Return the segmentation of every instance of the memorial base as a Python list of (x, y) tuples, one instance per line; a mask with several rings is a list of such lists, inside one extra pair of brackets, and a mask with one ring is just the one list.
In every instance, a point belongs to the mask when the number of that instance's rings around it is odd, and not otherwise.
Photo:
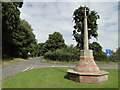
[(66, 72), (68, 73), (67, 76), (68, 79), (76, 82), (83, 83), (96, 83), (106, 81), (108, 80), (108, 73), (110, 72), (102, 71), (94, 73), (83, 73), (72, 70), (74, 69), (70, 69)]

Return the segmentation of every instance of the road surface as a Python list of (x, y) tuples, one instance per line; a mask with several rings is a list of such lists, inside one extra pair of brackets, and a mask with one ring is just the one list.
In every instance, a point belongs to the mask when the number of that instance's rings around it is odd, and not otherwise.
[[(36, 68), (51, 67), (70, 67), (68, 66), (73, 67), (76, 65), (61, 64), (57, 64), (47, 63), (43, 63), (39, 61), (43, 58), (39, 57), (35, 57), (37, 58), (33, 58), (32, 60), (27, 60), (20, 62), (15, 63), (4, 66), (1, 67), (0, 65), (0, 68), (2, 68), (2, 80), (15, 74), (26, 71), (27, 70)], [(118, 65), (98, 65), (99, 68), (103, 68), (116, 69), (118, 68)]]

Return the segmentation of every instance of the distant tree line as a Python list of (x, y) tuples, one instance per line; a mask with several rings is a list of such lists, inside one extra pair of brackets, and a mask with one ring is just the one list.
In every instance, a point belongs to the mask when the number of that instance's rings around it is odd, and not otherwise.
[[(74, 45), (67, 46), (64, 42), (64, 40), (62, 36), (59, 32), (54, 32), (54, 33), (49, 35), (48, 40), (44, 43), (39, 43), (38, 45), (39, 49), (38, 53), (39, 51), (39, 56), (44, 56), (44, 58), (52, 60), (67, 61), (78, 61), (80, 58), (80, 48), (76, 47), (78, 46), (72, 46)], [(119, 49), (115, 52), (117, 53), (113, 53), (112, 56), (107, 56), (105, 52), (102, 51), (102, 46), (97, 42), (93, 42), (92, 44), (91, 42), (89, 46), (91, 50), (93, 50), (94, 59), (98, 61), (119, 61), (120, 57), (117, 56), (120, 54), (120, 48), (117, 48)]]

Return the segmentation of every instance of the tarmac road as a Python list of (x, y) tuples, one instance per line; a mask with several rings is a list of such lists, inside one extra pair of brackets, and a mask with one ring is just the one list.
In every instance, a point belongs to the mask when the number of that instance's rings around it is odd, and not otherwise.
[[(15, 74), (26, 71), (27, 70), (36, 68), (51, 67), (70, 67), (68, 66), (73, 67), (76, 65), (61, 64), (57, 64), (47, 63), (43, 63), (39, 61), (43, 58), (41, 57), (35, 57), (37, 58), (33, 58), (32, 60), (27, 60), (20, 62), (15, 63), (4, 66), (1, 67), (0, 65), (0, 68), (2, 68), (2, 80)], [(116, 69), (118, 69), (118, 65), (98, 65), (99, 68)]]

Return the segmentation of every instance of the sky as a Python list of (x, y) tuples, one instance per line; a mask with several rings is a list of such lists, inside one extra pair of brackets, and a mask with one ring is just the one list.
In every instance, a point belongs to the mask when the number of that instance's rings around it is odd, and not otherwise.
[(98, 25), (98, 40), (97, 40), (93, 38), (89, 41), (92, 42), (96, 41), (103, 47), (103, 51), (105, 51), (105, 49), (110, 49), (116, 51), (116, 49), (118, 46), (118, 2), (24, 2), (24, 3), (21, 9), (20, 8), (21, 13), (20, 17), (22, 18), (20, 19), (25, 19), (31, 26), (33, 30), (33, 32), (36, 36), (38, 43), (44, 43), (48, 38), (49, 34), (53, 34), (56, 30), (56, 32), (60, 32), (62, 34), (66, 44), (69, 45), (74, 44), (72, 45), (76, 45), (77, 44), (75, 40), (73, 40), (74, 38), (72, 35), (74, 28), (73, 29), (74, 24), (72, 16), (75, 9), (79, 8), (79, 6), (85, 6), (85, 5), (91, 9), (89, 10), (93, 10), (95, 11), (100, 15), (100, 19), (97, 21)]

